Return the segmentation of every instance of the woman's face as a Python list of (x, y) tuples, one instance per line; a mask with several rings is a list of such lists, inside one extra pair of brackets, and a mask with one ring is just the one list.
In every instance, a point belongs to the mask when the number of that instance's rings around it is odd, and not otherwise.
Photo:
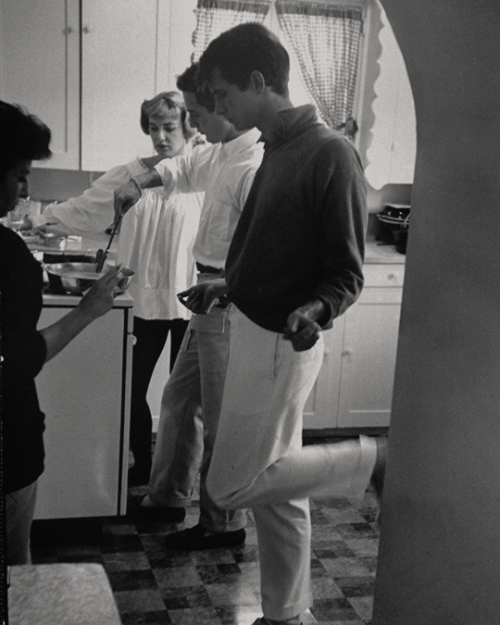
[(164, 158), (176, 156), (182, 152), (186, 144), (186, 140), (184, 136), (182, 123), (179, 111), (176, 109), (171, 109), (163, 114), (154, 115), (149, 118), (149, 133), (155, 149), (158, 154)]
[(7, 213), (14, 209), (17, 204), (20, 197), (28, 197), (28, 176), (31, 170), (31, 161), (20, 161), (14, 168), (8, 171), (3, 183), (0, 184), (0, 217), (5, 217)]

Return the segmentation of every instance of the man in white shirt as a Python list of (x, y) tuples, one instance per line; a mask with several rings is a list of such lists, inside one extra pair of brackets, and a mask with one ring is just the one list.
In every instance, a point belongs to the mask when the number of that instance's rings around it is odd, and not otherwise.
[[(166, 536), (167, 548), (191, 550), (236, 546), (244, 542), (246, 515), (244, 510), (228, 511), (218, 508), (207, 494), (206, 479), (219, 419), (229, 348), (229, 319), (227, 306), (222, 300), (208, 315), (194, 315), (190, 322), (174, 368), (164, 390), (148, 494), (135, 511), (143, 518), (182, 521), (191, 497), (201, 462), (200, 489), (200, 520), (196, 526)], [(238, 131), (226, 120), (215, 114), (213, 99), (209, 91), (198, 92), (195, 81), (196, 66), (191, 66), (178, 80), (177, 86), (183, 93), (191, 124), (200, 130), (213, 145), (197, 147), (190, 156), (161, 161), (151, 172), (135, 177), (115, 193), (115, 211), (122, 215), (139, 199), (143, 189), (163, 184), (165, 191), (205, 192), (199, 228), (193, 247), (200, 282), (222, 275), (229, 245), (263, 154), (262, 144), (257, 142), (261, 134), (256, 130)]]

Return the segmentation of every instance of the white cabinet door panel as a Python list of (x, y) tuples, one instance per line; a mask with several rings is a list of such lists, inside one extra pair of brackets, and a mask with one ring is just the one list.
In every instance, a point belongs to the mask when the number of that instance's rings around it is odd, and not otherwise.
[(2, 0), (0, 7), (0, 98), (9, 102), (21, 104), (47, 124), (52, 132), (51, 148), (54, 156), (47, 161), (37, 162), (35, 166), (67, 169), (78, 169), (80, 152), (79, 129), (80, 112), (79, 75), (79, 48), (80, 44), (79, 13), (79, 0)]
[(399, 289), (370, 289), (365, 289), (359, 300), (346, 314), (344, 342), (342, 356), (339, 410), (337, 427), (365, 427), (388, 426), (390, 422), (391, 406), (401, 302), (401, 293)]
[(304, 428), (309, 429), (331, 428), (337, 426), (337, 420), (341, 366), (341, 357), (344, 331), (345, 315), (334, 321), (334, 327), (324, 332), (325, 348), (324, 362), (316, 383), (308, 399), (303, 413), (304, 423)]
[[(60, 353), (46, 364), (36, 379), (40, 405), (47, 418), (44, 439), (46, 453), (45, 470), (39, 481), (35, 519), (70, 518), (116, 515), (125, 511), (123, 502), (126, 498), (126, 478), (124, 470), (128, 462), (128, 393), (130, 336), (127, 332), (128, 312), (121, 309), (113, 309), (89, 326)], [(69, 312), (70, 308), (44, 308), (38, 327), (47, 327)]]
[(153, 153), (150, 138), (142, 132), (139, 122), (141, 105), (144, 99), (150, 99), (156, 93), (156, 42), (157, 0), (136, 0), (126, 3), (115, 0), (82, 0), (82, 170), (105, 171), (119, 164), (127, 163), (139, 155), (146, 156)]

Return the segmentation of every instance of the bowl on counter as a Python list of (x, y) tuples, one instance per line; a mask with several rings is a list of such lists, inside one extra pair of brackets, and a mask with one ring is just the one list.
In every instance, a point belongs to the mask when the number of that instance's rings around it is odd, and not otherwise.
[[(59, 277), (63, 288), (67, 293), (75, 295), (81, 295), (87, 290), (110, 269), (110, 265), (105, 265), (102, 272), (96, 273), (96, 266), (95, 262), (65, 262), (61, 263), (47, 263), (43, 265), (49, 276), (55, 276)], [(134, 274), (132, 270), (125, 268), (121, 268), (119, 274), (121, 277), (115, 290), (115, 294), (121, 294), (125, 292), (130, 284), (131, 279)]]

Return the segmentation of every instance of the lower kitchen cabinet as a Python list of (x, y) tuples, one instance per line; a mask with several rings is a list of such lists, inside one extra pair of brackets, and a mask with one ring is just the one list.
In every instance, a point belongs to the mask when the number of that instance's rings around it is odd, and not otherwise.
[(359, 299), (343, 316), (335, 320), (333, 329), (325, 331), (325, 350), (324, 363), (315, 386), (306, 404), (304, 415), (304, 429), (326, 429), (376, 427), (387, 427), (390, 422), (390, 416), (404, 272), (404, 264), (365, 265), (365, 286)]
[[(46, 364), (36, 379), (40, 406), (46, 417), (46, 428), (44, 436), (46, 455), (44, 472), (39, 480), (35, 519), (49, 519), (112, 516), (126, 513), (132, 339), (132, 299), (128, 294), (115, 298), (114, 308), (91, 324), (60, 353)], [(78, 298), (65, 296), (46, 296), (39, 324), (41, 328), (52, 324), (68, 312), (78, 302)]]

